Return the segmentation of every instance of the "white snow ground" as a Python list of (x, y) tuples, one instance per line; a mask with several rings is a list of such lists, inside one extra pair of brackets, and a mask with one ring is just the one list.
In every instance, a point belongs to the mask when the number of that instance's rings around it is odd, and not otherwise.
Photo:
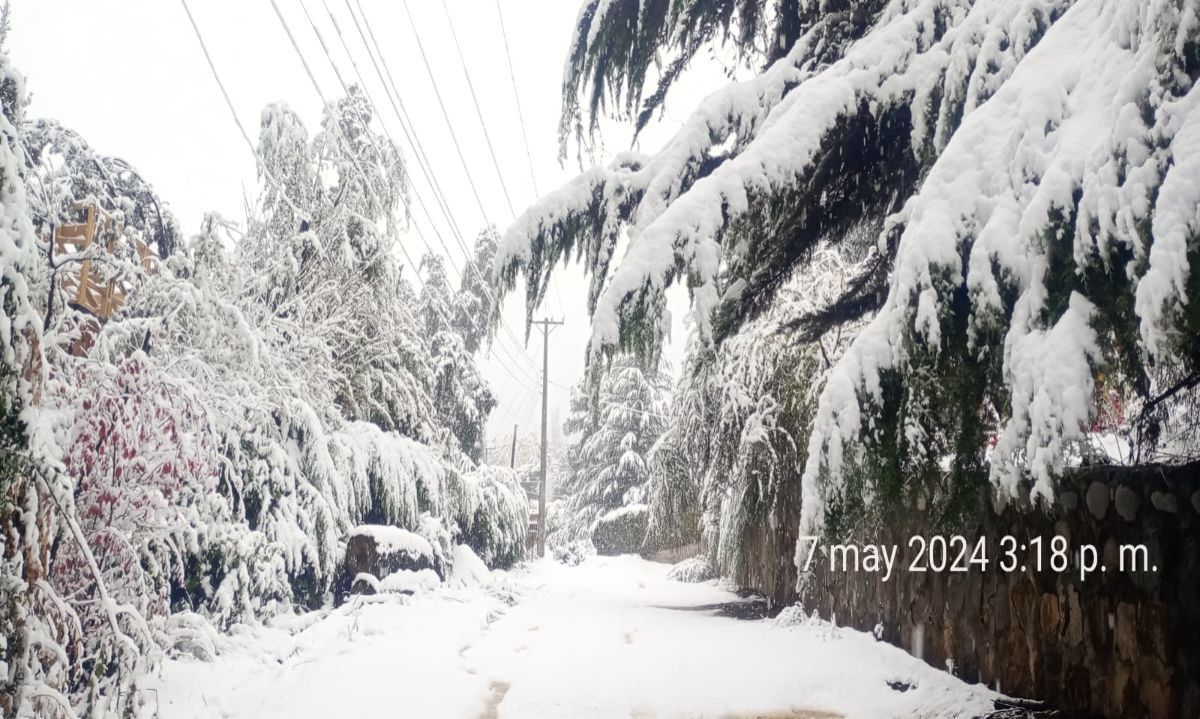
[[(996, 695), (981, 686), (965, 684), (866, 634), (815, 621), (740, 620), (703, 607), (739, 600), (712, 584), (686, 584), (665, 579), (668, 566), (622, 556), (592, 559), (573, 569), (545, 560), (511, 573), (496, 573), (483, 584), (458, 580), (425, 595), (360, 598), (336, 610), (289, 618), (261, 628), (242, 628), (219, 641), (220, 656), (210, 663), (189, 658), (169, 660), (153, 682), (162, 719), (325, 719), (331, 717), (507, 718), (662, 717), (969, 717), (988, 711)], [(903, 693), (889, 687), (888, 681), (915, 685)]]

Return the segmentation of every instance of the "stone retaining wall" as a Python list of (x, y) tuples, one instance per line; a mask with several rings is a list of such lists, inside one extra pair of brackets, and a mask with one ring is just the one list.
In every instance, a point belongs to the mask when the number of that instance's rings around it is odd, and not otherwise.
[[(1092, 468), (1064, 481), (1055, 504), (1049, 511), (1011, 503), (1003, 508), (980, 496), (977, 524), (959, 532), (971, 543), (986, 536), (991, 562), (986, 571), (916, 573), (907, 571), (914, 552), (907, 546), (910, 536), (931, 536), (924, 513), (914, 509), (905, 520), (854, 540), (899, 545), (898, 566), (887, 583), (876, 573), (830, 571), (826, 555), (819, 555), (801, 601), (839, 624), (870, 632), (880, 625), (883, 637), (937, 667), (948, 668), (967, 681), (980, 681), (1015, 696), (1038, 698), (1066, 708), (1112, 718), (1200, 717), (1200, 465), (1174, 468)], [(741, 583), (762, 590), (779, 603), (795, 600), (788, 575), (794, 581), (787, 522), (772, 524), (764, 520), (752, 541), (764, 550)], [(1041, 536), (1047, 557), (1052, 537), (1062, 536), (1069, 542), (1071, 559), (1065, 572), (1034, 571), (1032, 549), (1022, 556), (1026, 571), (998, 569), (998, 544), (1005, 535), (1027, 546)], [(1152, 571), (1116, 571), (1121, 545), (1145, 545)], [(1095, 546), (1106, 571), (1080, 578), (1076, 549), (1084, 544)]]

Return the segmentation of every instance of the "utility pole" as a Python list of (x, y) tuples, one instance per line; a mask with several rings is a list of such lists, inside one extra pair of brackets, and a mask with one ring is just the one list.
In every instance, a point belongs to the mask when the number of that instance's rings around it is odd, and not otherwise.
[(553, 327), (562, 325), (564, 321), (544, 319), (530, 323), (536, 325), (540, 325), (543, 333), (542, 407), (541, 418), (541, 453), (538, 514), (538, 557), (544, 557), (545, 553), (546, 524), (545, 520), (546, 504), (547, 452), (547, 412), (548, 402), (547, 398), (548, 382), (548, 340), (550, 331)]
[(515, 423), (513, 428), (511, 449), (510, 456), (510, 468), (515, 469), (515, 457), (517, 436), (518, 424)]

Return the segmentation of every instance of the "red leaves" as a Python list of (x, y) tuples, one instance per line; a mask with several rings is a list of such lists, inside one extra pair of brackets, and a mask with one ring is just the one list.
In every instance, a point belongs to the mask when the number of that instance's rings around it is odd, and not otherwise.
[[(199, 498), (209, 493), (217, 471), (216, 454), (202, 411), (142, 357), (134, 357), (109, 373), (82, 374), (79, 385), (86, 396), (76, 405), (72, 436), (63, 462), (75, 480), (75, 501), (81, 524), (111, 591), (122, 601), (133, 603), (150, 613), (165, 609), (170, 574), (179, 572), (171, 547), (187, 540), (176, 536), (195, 523), (183, 514), (196, 502), (187, 500), (188, 496)], [(52, 574), (52, 581), (64, 596), (87, 597), (94, 591), (94, 581), (82, 558), (66, 544)]]

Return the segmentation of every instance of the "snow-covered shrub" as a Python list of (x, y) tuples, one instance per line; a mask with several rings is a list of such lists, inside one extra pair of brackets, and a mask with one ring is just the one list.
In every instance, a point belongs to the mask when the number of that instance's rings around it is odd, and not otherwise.
[(568, 566), (577, 566), (596, 554), (596, 550), (589, 538), (575, 540), (555, 543), (550, 545), (551, 556), (557, 561)]
[(458, 544), (452, 550), (450, 574), (446, 582), (449, 586), (460, 589), (472, 587), (489, 585), (492, 581), (491, 572), (481, 558), (468, 546), (464, 544)]
[(529, 511), (526, 495), (519, 482), (519, 474), (512, 469), (490, 465), (481, 465), (469, 473), (448, 472), (445, 493), (447, 504), (443, 517), (457, 529), (454, 539), (470, 547), (490, 568), (507, 568), (525, 558), (525, 545)]
[(49, 573), (50, 584), (73, 606), (81, 624), (86, 652), (99, 654), (107, 617), (98, 585), (102, 579), (110, 599), (148, 619), (165, 616), (169, 609), (171, 587), (183, 583), (187, 558), (199, 551), (205, 520), (229, 513), (215, 492), (216, 461), (207, 418), (186, 385), (182, 387), (157, 374), (144, 355), (135, 352), (128, 360), (95, 378), (80, 375), (73, 388), (78, 404), (62, 461), (65, 472), (75, 480), (74, 505), (88, 552), (82, 543), (65, 542), (54, 554)]
[(705, 582), (715, 579), (717, 574), (706, 556), (696, 556), (684, 560), (672, 566), (667, 574), (667, 578), (672, 580), (689, 583), (698, 583)]
[(642, 546), (645, 538), (648, 519), (648, 507), (644, 504), (638, 503), (624, 506), (608, 511), (597, 519), (593, 528), (591, 540), (598, 554), (610, 556), (637, 552)]

